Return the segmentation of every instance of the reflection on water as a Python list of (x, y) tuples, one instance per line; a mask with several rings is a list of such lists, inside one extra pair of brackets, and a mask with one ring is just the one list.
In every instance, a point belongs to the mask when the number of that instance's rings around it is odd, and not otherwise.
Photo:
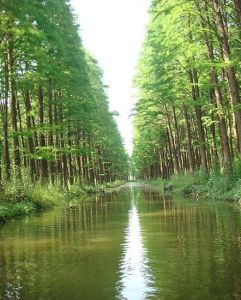
[(194, 202), (187, 199), (173, 199), (162, 197), (156, 193), (146, 191), (144, 197), (142, 193), (138, 193), (141, 216), (141, 225), (144, 230), (144, 235), (143, 242), (146, 249), (148, 249), (148, 260), (155, 286), (156, 299), (199, 299), (218, 300), (223, 299), (227, 300), (232, 299), (241, 300), (241, 249), (240, 245), (241, 229), (241, 213), (236, 207), (223, 203)]
[(32, 300), (43, 299), (64, 300), (68, 299), (75, 300), (116, 299), (116, 283), (119, 279), (118, 268), (122, 250), (120, 246), (124, 241), (124, 232), (127, 225), (130, 205), (128, 192), (123, 192), (120, 201), (115, 194), (102, 195), (92, 200), (79, 203), (73, 209), (65, 208), (59, 208), (37, 215), (9, 222), (0, 231), (0, 300), (11, 299)]
[(152, 289), (150, 287), (150, 275), (149, 270), (147, 264), (147, 258), (146, 253), (143, 246), (142, 238), (142, 234), (138, 212), (135, 204), (132, 198), (132, 206), (129, 212), (129, 222), (128, 227), (126, 231), (125, 238), (125, 242), (123, 246), (124, 254), (120, 264), (121, 274), (121, 280), (120, 284), (121, 288), (121, 299), (146, 299), (148, 293), (152, 292)]
[(173, 199), (165, 197), (158, 192), (147, 187), (128, 187), (119, 192), (99, 196), (94, 199), (77, 204), (74, 208), (57, 208), (42, 214), (11, 221), (0, 228), (0, 300), (53, 300), (112, 300), (119, 299), (123, 300), (162, 299), (166, 300), (179, 299), (187, 300), (192, 299), (209, 300), (230, 299), (241, 300), (241, 213), (236, 207), (220, 203), (194, 202), (183, 199)]

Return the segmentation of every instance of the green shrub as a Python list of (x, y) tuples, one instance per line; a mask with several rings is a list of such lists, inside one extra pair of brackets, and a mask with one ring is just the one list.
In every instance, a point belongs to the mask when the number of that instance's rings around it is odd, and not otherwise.
[(156, 186), (161, 188), (161, 190), (164, 190), (165, 180), (164, 180), (161, 178), (156, 178), (152, 180), (151, 179), (149, 183), (152, 185)]
[(31, 197), (31, 193), (33, 188), (33, 184), (32, 184), (30, 179), (26, 176), (25, 176), (21, 179), (20, 179), (16, 177), (12, 177), (9, 181), (3, 182), (3, 186), (1, 194), (1, 201), (4, 202), (9, 202), (13, 203), (24, 202), (29, 201)]
[(12, 218), (19, 216), (26, 215), (34, 211), (35, 209), (34, 205), (30, 203), (17, 203), (13, 204), (8, 204), (0, 206), (0, 221), (5, 221)]
[(97, 192), (97, 188), (93, 186), (83, 186), (84, 193), (85, 192), (88, 194), (92, 194)]
[(197, 193), (201, 187), (207, 183), (207, 177), (205, 173), (201, 170), (190, 173), (186, 173), (177, 175), (173, 175), (169, 183), (174, 189), (175, 190), (183, 194), (188, 194)]
[(233, 161), (232, 166), (232, 170), (234, 179), (239, 180), (237, 179), (241, 179), (241, 160), (236, 159), (236, 160)]
[(86, 194), (86, 193), (83, 188), (83, 187), (78, 184), (75, 184), (70, 186), (68, 192), (67, 191), (66, 195), (68, 199), (77, 198), (81, 197)]
[(50, 186), (46, 186), (36, 185), (33, 189), (31, 193), (31, 202), (39, 208), (49, 207), (57, 205), (65, 200), (65, 196), (64, 192), (60, 189), (55, 187)]
[(110, 188), (114, 188), (119, 186), (125, 183), (125, 181), (121, 180), (116, 180), (112, 182), (108, 182), (98, 186), (98, 189)]
[(230, 191), (230, 200), (236, 201), (238, 202), (241, 198), (241, 179), (239, 179), (234, 185)]

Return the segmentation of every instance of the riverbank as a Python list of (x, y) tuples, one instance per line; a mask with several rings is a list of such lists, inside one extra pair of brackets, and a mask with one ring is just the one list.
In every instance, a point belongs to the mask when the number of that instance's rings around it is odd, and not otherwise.
[(17, 181), (9, 183), (2, 187), (0, 191), (0, 222), (5, 222), (13, 218), (26, 215), (59, 205), (64, 205), (69, 203), (74, 200), (83, 200), (92, 194), (95, 194), (101, 192), (106, 192), (119, 186), (124, 184), (126, 181), (117, 180), (117, 181), (96, 186), (83, 186), (75, 185), (71, 186), (68, 190), (58, 187), (52, 186), (42, 186), (39, 184), (31, 184), (28, 182), (26, 183)]
[(169, 180), (157, 179), (149, 181), (150, 185), (158, 186), (164, 191), (168, 192), (169, 191), (180, 194), (184, 196), (189, 196), (196, 200), (205, 199), (217, 201), (222, 201), (235, 202), (241, 206), (241, 172), (237, 171), (230, 175), (222, 174), (213, 172), (208, 177), (201, 171), (197, 171), (193, 173), (188, 173), (176, 175), (172, 176)]

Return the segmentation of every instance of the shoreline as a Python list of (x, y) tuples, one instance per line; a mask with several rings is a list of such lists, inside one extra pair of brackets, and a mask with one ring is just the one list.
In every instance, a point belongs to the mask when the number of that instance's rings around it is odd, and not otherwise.
[(39, 195), (33, 195), (33, 199), (29, 200), (18, 201), (11, 199), (7, 201), (0, 202), (0, 224), (3, 224), (7, 222), (12, 219), (18, 218), (32, 214), (36, 213), (55, 207), (63, 205), (68, 205), (72, 201), (78, 200), (82, 201), (91, 196), (91, 195), (105, 193), (113, 191), (127, 183), (124, 181), (115, 181), (117, 182), (108, 183), (98, 186), (87, 186), (83, 188), (79, 187), (68, 191), (60, 190), (56, 192), (57, 187), (52, 187), (53, 191), (50, 193), (48, 193), (50, 188), (49, 186), (45, 186), (41, 187)]
[(217, 202), (219, 201), (233, 203), (241, 208), (241, 188), (240, 181), (235, 181), (235, 179), (219, 175), (219, 176), (209, 175), (211, 176), (204, 178), (200, 171), (192, 174), (189, 173), (176, 175), (166, 180), (160, 178), (144, 181), (144, 182), (156, 187), (157, 187), (165, 193), (171, 193), (185, 197), (191, 198), (196, 201), (200, 200)]

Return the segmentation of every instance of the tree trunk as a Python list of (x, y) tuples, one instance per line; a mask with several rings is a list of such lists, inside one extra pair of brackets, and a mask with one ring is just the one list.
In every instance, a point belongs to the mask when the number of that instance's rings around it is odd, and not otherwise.
[[(45, 138), (44, 134), (42, 129), (44, 124), (44, 109), (43, 94), (43, 90), (41, 82), (39, 85), (38, 91), (38, 95), (39, 113), (39, 120), (40, 128), (39, 141), (40, 151), (42, 151), (42, 149), (46, 147)], [(47, 175), (47, 161), (45, 158), (41, 158), (40, 163), (40, 180), (41, 184), (45, 184), (46, 183)]]
[[(228, 168), (231, 166), (231, 156), (229, 147), (229, 143), (227, 131), (227, 126), (223, 110), (223, 105), (222, 94), (220, 89), (217, 71), (214, 67), (212, 67), (211, 72), (211, 81), (213, 89), (213, 93), (215, 101), (217, 106), (217, 110), (218, 114), (220, 139), (222, 149), (223, 157), (223, 165)], [(211, 62), (215, 61), (214, 60), (213, 48), (211, 42), (207, 41), (206, 39), (206, 44), (208, 51), (208, 55)]]
[[(5, 88), (5, 98), (1, 105), (2, 114), (2, 118), (3, 136), (3, 161), (5, 169), (5, 175), (7, 180), (11, 179), (10, 178), (11, 172), (11, 165), (9, 151), (8, 131), (8, 94), (7, 96), (8, 90), (6, 86)], [(8, 82), (4, 83), (7, 84), (7, 83)]]
[(32, 135), (32, 126), (30, 112), (31, 114), (31, 106), (29, 90), (28, 89), (24, 92), (23, 93), (24, 97), (24, 101), (26, 114), (26, 121), (27, 129), (31, 132), (31, 136), (29, 133), (27, 140), (28, 142), (28, 150), (30, 155), (29, 162), (31, 177), (33, 181), (37, 178), (35, 178), (36, 174), (36, 166), (34, 158), (33, 160), (34, 150), (34, 143)]
[(25, 153), (26, 149), (25, 146), (25, 142), (23, 134), (22, 122), (21, 113), (19, 102), (18, 100), (17, 102), (17, 112), (19, 124), (19, 131), (21, 134), (21, 145), (23, 156), (22, 161), (23, 159), (23, 164), (26, 169), (27, 166), (27, 162)]
[(182, 172), (183, 169), (182, 157), (181, 153), (180, 138), (180, 134), (177, 121), (176, 110), (174, 106), (172, 106), (174, 121), (175, 134), (176, 140), (175, 138), (176, 150), (177, 154), (179, 163), (179, 167)]
[(218, 0), (212, 0), (213, 5), (214, 17), (215, 22), (217, 27), (217, 31), (219, 36), (221, 48), (222, 48), (223, 58), (227, 65), (226, 69), (229, 86), (231, 99), (234, 107), (235, 125), (236, 136), (237, 142), (237, 151), (241, 154), (241, 109), (237, 106), (240, 106), (241, 100), (240, 102), (239, 88), (234, 67), (230, 64), (231, 54), (228, 38), (223, 19), (221, 8)]
[[(53, 123), (53, 97), (52, 86), (52, 82), (53, 81), (49, 80), (49, 84), (48, 99), (49, 100), (48, 107), (48, 114), (49, 124), (48, 141), (48, 145), (51, 149), (51, 152), (53, 153), (54, 142), (53, 137), (53, 129), (52, 131)], [(51, 159), (50, 160), (49, 165), (50, 181), (53, 186), (55, 182), (54, 174), (55, 172), (55, 164), (53, 160), (54, 159), (53, 155), (51, 155)]]
[(241, 26), (241, 1), (239, 0), (233, 0), (234, 4), (237, 14), (238, 21), (239, 23), (240, 28)]
[(171, 145), (173, 156), (174, 167), (174, 171), (176, 174), (180, 173), (180, 168), (177, 153), (176, 147), (173, 134), (172, 131), (171, 125), (170, 118), (167, 107), (165, 106), (166, 117), (166, 121), (169, 133), (169, 134)]
[[(199, 104), (195, 103), (195, 110), (199, 139), (199, 143), (201, 158), (201, 163), (203, 171), (208, 174), (208, 170), (206, 154), (205, 135), (203, 126), (202, 121), (202, 112), (201, 107)], [(200, 97), (199, 89), (198, 85), (198, 81), (197, 70), (193, 69), (189, 71), (189, 73), (190, 81), (192, 85), (192, 94), (194, 102), (197, 102)]]
[(74, 181), (74, 176), (73, 167), (72, 160), (72, 156), (70, 152), (72, 144), (71, 137), (71, 132), (70, 127), (69, 125), (68, 132), (68, 138), (67, 136), (68, 140), (68, 147), (69, 151), (68, 156), (68, 161), (69, 177), (69, 181), (70, 185), (73, 185)]
[(19, 175), (21, 178), (20, 167), (21, 161), (20, 157), (19, 146), (18, 129), (17, 120), (17, 102), (15, 90), (14, 67), (13, 50), (13, 46), (10, 34), (7, 34), (7, 58), (8, 88), (8, 92), (10, 101), (11, 121), (11, 125), (13, 132), (13, 157), (15, 173)]
[[(211, 99), (214, 99), (215, 105), (217, 109), (218, 118), (219, 124), (219, 132), (221, 145), (222, 157), (222, 162), (225, 167), (229, 168), (231, 165), (231, 155), (229, 147), (229, 141), (227, 131), (227, 126), (225, 117), (224, 112), (223, 102), (221, 90), (219, 84), (218, 74), (216, 68), (213, 66), (210, 73), (212, 87), (210, 93)], [(206, 2), (205, 4), (205, 8), (204, 12), (206, 17), (205, 21), (201, 17), (201, 23), (204, 30), (204, 38), (209, 60), (210, 60), (212, 64), (215, 60), (212, 39), (209, 33), (212, 29), (212, 28), (208, 13), (208, 7)], [(211, 126), (211, 133), (213, 138), (214, 154), (217, 158), (217, 152), (215, 138), (215, 126), (213, 123)], [(200, 15), (203, 13), (198, 2), (196, 4), (199, 11)]]
[(193, 154), (192, 143), (191, 130), (188, 116), (187, 109), (185, 105), (183, 105), (184, 116), (185, 120), (186, 128), (187, 141), (188, 155), (189, 168), (190, 172), (193, 172), (194, 170), (194, 161)]

